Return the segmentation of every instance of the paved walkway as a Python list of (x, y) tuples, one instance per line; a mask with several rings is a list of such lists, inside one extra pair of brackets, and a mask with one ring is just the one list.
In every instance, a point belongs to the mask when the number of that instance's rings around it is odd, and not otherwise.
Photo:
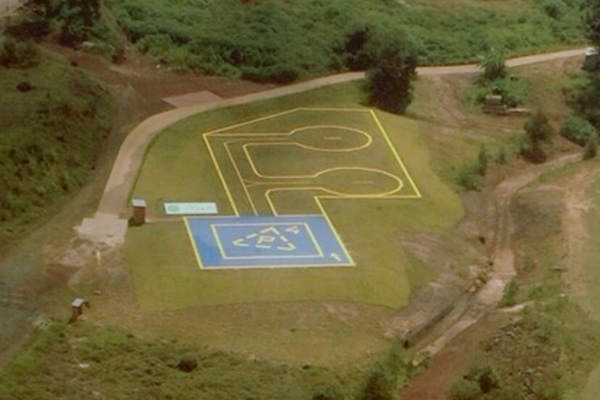
[[(364, 72), (353, 72), (324, 77), (296, 84), (261, 92), (228, 99), (223, 99), (179, 108), (161, 113), (148, 118), (133, 129), (122, 144), (107, 183), (96, 214), (93, 218), (87, 218), (77, 229), (80, 234), (87, 236), (117, 236), (124, 235), (126, 226), (126, 220), (117, 218), (127, 205), (127, 199), (149, 144), (156, 135), (167, 127), (183, 119), (193, 115), (211, 110), (294, 94), (334, 84), (364, 79)], [(578, 56), (583, 57), (584, 48), (570, 50), (552, 53), (521, 57), (507, 60), (507, 66), (512, 67)], [(455, 66), (425, 67), (418, 68), (418, 74), (423, 76), (436, 75), (465, 74), (477, 73), (481, 68), (475, 64)], [(107, 219), (113, 223), (108, 223)]]

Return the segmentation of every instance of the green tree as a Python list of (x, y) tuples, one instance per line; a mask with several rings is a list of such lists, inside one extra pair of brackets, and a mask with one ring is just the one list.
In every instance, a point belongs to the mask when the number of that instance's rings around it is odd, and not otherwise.
[(598, 150), (598, 135), (594, 133), (593, 135), (588, 136), (585, 146), (583, 155), (583, 159), (586, 160), (591, 159), (596, 157)]
[(587, 38), (594, 47), (600, 48), (600, 0), (586, 0), (584, 7), (584, 24)]
[(413, 83), (417, 76), (416, 71), (418, 57), (415, 47), (403, 33), (395, 32), (382, 35), (375, 40), (373, 54), (373, 65), (366, 72), (366, 88), (368, 103), (383, 110), (398, 114), (403, 114), (413, 98)]
[(502, 79), (508, 76), (508, 69), (505, 63), (505, 58), (504, 51), (500, 48), (492, 47), (484, 56), (481, 62), (481, 66), (483, 69), (483, 78), (488, 81), (492, 81), (498, 79)]
[(528, 118), (524, 126), (525, 132), (525, 136), (521, 146), (521, 153), (524, 158), (533, 163), (541, 163), (545, 161), (547, 157), (542, 145), (545, 143), (550, 142), (554, 131), (547, 116), (542, 111), (538, 110)]

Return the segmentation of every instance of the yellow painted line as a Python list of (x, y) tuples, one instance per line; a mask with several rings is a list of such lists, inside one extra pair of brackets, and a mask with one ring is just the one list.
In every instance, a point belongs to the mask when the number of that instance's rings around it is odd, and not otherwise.
[(229, 266), (207, 267), (204, 269), (211, 270), (245, 270), (268, 269), (277, 269), (300, 268), (310, 269), (313, 268), (344, 268), (355, 267), (355, 264), (349, 264), (345, 263), (343, 264), (292, 264), (270, 265), (257, 265), (235, 266)]
[(397, 152), (394, 146), (385, 129), (381, 123), (374, 110), (369, 110), (376, 123), (383, 135), (387, 143), (402, 169), (412, 186), (419, 198), (423, 197), (422, 196), (416, 185), (407, 170), (401, 158)]
[(240, 216), (236, 206), (227, 184), (225, 180), (222, 172), (220, 168), (217, 160), (214, 154), (207, 135), (206, 134), (203, 138), (207, 147), (209, 151), (210, 156), (217, 170), (218, 175), (225, 190), (233, 211), (236, 216)]
[(201, 270), (204, 268), (200, 257), (200, 254), (193, 236), (193, 234), (190, 225), (189, 227), (188, 219), (184, 217), (183, 219), (185, 227), (193, 249), (195, 258), (198, 265)]
[(319, 244), (314, 234), (310, 228), (310, 227), (307, 223), (307, 231), (310, 237), (313, 244), (317, 250), (319, 255), (322, 257), (324, 257), (324, 255), (322, 249)]
[(295, 110), (300, 111), (312, 111), (341, 112), (367, 112), (371, 111), (367, 108), (331, 108), (323, 107), (309, 108), (304, 107), (302, 108), (298, 108)]
[(237, 175), (240, 182), (252, 209), (255, 215), (258, 215), (258, 213), (255, 206), (250, 194), (246, 186), (240, 171), (234, 158), (230, 150), (228, 145), (229, 141), (224, 143), (224, 146), (231, 162), (235, 170)]
[(205, 135), (211, 135), (231, 129), (234, 129), (239, 127), (244, 126), (263, 121), (271, 119), (292, 113), (296, 112), (299, 109), (297, 108), (273, 114), (248, 121), (232, 125), (222, 128), (205, 133)]
[(349, 261), (352, 265), (356, 265), (353, 259), (347, 250), (345, 244), (342, 240), (330, 219), (319, 198), (314, 196), (314, 198), (323, 215), (327, 221), (331, 229), (341, 248)]
[[(289, 187), (285, 187), (283, 188), (273, 188), (266, 191), (264, 195), (274, 216), (278, 216), (279, 215), (271, 198), (271, 193), (282, 191), (299, 191), (318, 190), (322, 190), (322, 187), (299, 187), (295, 188)], [(298, 215), (293, 215), (296, 216)]]

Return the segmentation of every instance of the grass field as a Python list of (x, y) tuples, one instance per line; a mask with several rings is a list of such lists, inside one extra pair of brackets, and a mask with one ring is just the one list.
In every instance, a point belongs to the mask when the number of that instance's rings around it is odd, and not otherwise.
[[(398, 239), (398, 231), (449, 230), (461, 219), (463, 210), (457, 195), (444, 185), (430, 169), (427, 151), (421, 142), (417, 124), (409, 119), (376, 112), (377, 117), (389, 137), (389, 144), (381, 137), (373, 139), (381, 141), (367, 157), (360, 157), (351, 162), (384, 162), (386, 168), (400, 168), (392, 153), (396, 150), (420, 191), (422, 199), (382, 198), (337, 198), (333, 196), (321, 199), (322, 206), (358, 266), (351, 268), (199, 271), (182, 220), (161, 221), (130, 229), (127, 237), (126, 254), (132, 273), (137, 296), (143, 308), (156, 310), (181, 308), (202, 304), (338, 299), (395, 307), (407, 304), (411, 286), (406, 272), (413, 268)], [(162, 217), (162, 203), (166, 201), (215, 201), (222, 215), (233, 215), (236, 211), (230, 201), (205, 145), (202, 133), (299, 107), (344, 107), (361, 108), (359, 92), (355, 84), (346, 84), (299, 95), (203, 114), (188, 119), (168, 129), (157, 138), (149, 150), (132, 194), (146, 199), (153, 215)], [(281, 157), (257, 157), (264, 169), (281, 169)], [(283, 126), (287, 129), (295, 124), (271, 121), (254, 129), (264, 132)], [(372, 119), (332, 121), (330, 114), (328, 124), (373, 124)], [(299, 206), (313, 208), (314, 200), (308, 196), (300, 196)], [(305, 115), (295, 123), (310, 125), (321, 123)], [(291, 157), (288, 168), (294, 168), (295, 162), (302, 163), (303, 157)], [(331, 163), (328, 157), (312, 158), (312, 163)], [(420, 274), (413, 269), (411, 275), (416, 278)], [(340, 164), (350, 162), (344, 155)], [(375, 133), (373, 127), (361, 127)], [(237, 194), (232, 197), (238, 200), (243, 194)]]

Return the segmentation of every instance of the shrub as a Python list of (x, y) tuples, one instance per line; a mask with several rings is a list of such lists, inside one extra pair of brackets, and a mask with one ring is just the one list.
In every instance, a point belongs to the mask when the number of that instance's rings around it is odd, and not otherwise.
[(478, 167), (474, 164), (466, 164), (456, 169), (454, 176), (454, 182), (465, 190), (473, 190), (480, 191), (483, 187), (483, 181), (481, 176), (478, 172)]
[(585, 119), (579, 116), (571, 114), (567, 117), (564, 122), (561, 132), (565, 137), (574, 142), (580, 145), (585, 145), (588, 141), (591, 136), (597, 136), (597, 132), (593, 125), (591, 124)]
[(593, 134), (588, 137), (584, 150), (583, 159), (586, 160), (591, 159), (596, 157), (598, 150), (598, 136), (597, 134)]
[(516, 304), (516, 297), (519, 291), (519, 287), (517, 283), (512, 279), (505, 288), (504, 293), (499, 305), (503, 307), (511, 306)]
[(451, 387), (450, 391), (449, 396), (451, 400), (477, 400), (482, 398), (482, 394), (481, 390), (476, 382), (469, 380), (461, 379), (454, 382)]
[(543, 163), (547, 158), (546, 154), (541, 145), (550, 141), (553, 134), (553, 129), (546, 115), (542, 111), (538, 110), (528, 118), (524, 126), (525, 132), (525, 136), (521, 146), (521, 155), (527, 160), (534, 163)]
[(508, 68), (506, 68), (504, 51), (500, 48), (496, 47), (492, 47), (484, 56), (482, 60), (481, 65), (483, 69), (483, 75), (482, 75), (485, 80), (492, 81), (499, 79), (502, 79), (508, 76)]
[(19, 40), (10, 36), (7, 36), (1, 45), (0, 50), (0, 65), (7, 67), (32, 68), (40, 63), (40, 55), (39, 51), (33, 42), (26, 40)]
[(545, 13), (550, 17), (554, 19), (558, 19), (562, 16), (565, 11), (565, 4), (560, 0), (547, 0), (543, 3), (542, 7)]

